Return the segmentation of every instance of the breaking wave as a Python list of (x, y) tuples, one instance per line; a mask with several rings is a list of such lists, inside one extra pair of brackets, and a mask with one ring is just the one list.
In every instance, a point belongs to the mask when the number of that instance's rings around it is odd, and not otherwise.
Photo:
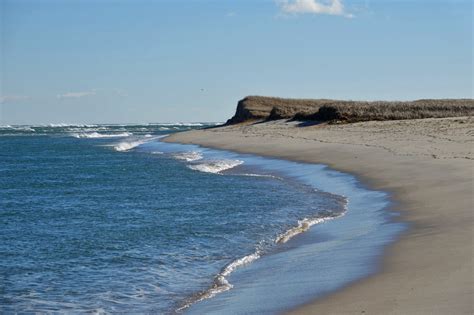
[(199, 171), (201, 172), (218, 174), (223, 171), (231, 169), (235, 167), (244, 163), (243, 161), (239, 160), (216, 160), (214, 161), (208, 161), (204, 163), (196, 164), (189, 164), (188, 167), (189, 168), (193, 170)]
[[(212, 286), (210, 288), (195, 295), (186, 301), (177, 311), (180, 312), (194, 304), (203, 300), (211, 298), (218, 294), (229, 290), (233, 288), (233, 285), (228, 281), (227, 277), (238, 268), (248, 265), (261, 257), (263, 253), (259, 246), (254, 253), (237, 259), (233, 261), (225, 267), (224, 267), (220, 273), (215, 276)], [(319, 216), (312, 219), (305, 218), (298, 221), (298, 225), (277, 236), (274, 242), (276, 244), (283, 244), (287, 242), (293, 237), (310, 229), (314, 225), (322, 223), (326, 221), (338, 218), (344, 215), (346, 211), (346, 203), (344, 212), (333, 215)]]
[[(141, 145), (150, 142), (167, 136), (168, 135), (163, 135), (155, 136), (150, 134), (146, 134), (146, 135), (141, 136), (141, 138), (134, 137), (130, 140), (123, 141), (116, 144), (112, 145), (116, 151), (123, 152), (128, 151)], [(154, 151), (153, 154), (162, 154), (162, 152), (158, 151)]]
[(139, 139), (141, 140), (128, 141), (124, 141), (114, 145), (114, 149), (117, 151), (122, 152), (128, 151), (145, 143), (149, 141), (149, 139)]
[(234, 286), (225, 278), (230, 275), (233, 271), (240, 267), (247, 265), (260, 258), (261, 256), (260, 250), (257, 249), (254, 253), (240, 258), (233, 261), (225, 267), (222, 270), (219, 274), (215, 276), (213, 284), (210, 288), (206, 290), (201, 292), (193, 297), (187, 301), (184, 305), (177, 309), (177, 311), (181, 311), (187, 308), (193, 304), (213, 297), (217, 294), (230, 290)]
[(2, 125), (0, 128), (2, 130), (22, 131), (31, 132), (35, 132), (35, 130), (29, 126), (16, 126), (6, 125)]
[(189, 151), (191, 152), (186, 152), (173, 154), (173, 157), (180, 160), (184, 160), (188, 162), (190, 162), (200, 160), (204, 157), (203, 156), (201, 152), (193, 151)]
[[(81, 128), (88, 127), (97, 127), (97, 125), (89, 124), (79, 124), (61, 123), (53, 123), (46, 125), (49, 127), (56, 128), (73, 127), (83, 127)], [(45, 126), (43, 125), (38, 125), (41, 126)]]
[(113, 134), (102, 134), (97, 132), (93, 132), (91, 133), (78, 133), (72, 134), (73, 137), (78, 138), (107, 138), (124, 137), (128, 137), (134, 134), (128, 132)]
[(275, 243), (279, 244), (283, 244), (287, 242), (292, 238), (297, 235), (307, 231), (314, 225), (318, 224), (341, 217), (346, 213), (344, 212), (337, 215), (320, 217), (308, 219), (310, 218), (306, 218), (299, 220), (297, 226), (293, 227), (281, 234), (275, 239)]

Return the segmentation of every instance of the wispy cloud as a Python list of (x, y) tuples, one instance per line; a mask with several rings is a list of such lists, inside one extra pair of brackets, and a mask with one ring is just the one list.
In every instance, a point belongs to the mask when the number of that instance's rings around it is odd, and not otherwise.
[(84, 91), (70, 92), (63, 93), (56, 96), (59, 99), (76, 99), (93, 96), (98, 95), (98, 96), (115, 95), (121, 97), (127, 97), (128, 95), (124, 90), (117, 88), (111, 88), (107, 89), (101, 88), (97, 88), (93, 89)]
[(277, 0), (276, 2), (280, 9), (282, 13), (287, 14), (323, 14), (330, 15), (343, 16), (349, 18), (355, 17), (351, 14), (346, 12), (345, 7), (342, 0), (326, 0), (328, 1), (320, 0)]
[(0, 98), (0, 102), (1, 104), (6, 103), (10, 103), (22, 101), (29, 99), (29, 96), (19, 95), (1, 95)]
[(67, 92), (62, 94), (58, 94), (57, 97), (59, 99), (74, 99), (81, 98), (89, 96), (92, 96), (96, 94), (96, 92), (95, 90), (91, 90), (89, 91), (71, 92)]

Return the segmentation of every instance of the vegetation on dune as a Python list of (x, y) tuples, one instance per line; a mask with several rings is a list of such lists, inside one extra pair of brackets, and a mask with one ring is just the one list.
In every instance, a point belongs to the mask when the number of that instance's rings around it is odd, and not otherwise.
[(375, 101), (371, 102), (361, 101), (346, 101), (322, 99), (290, 99), (256, 96), (249, 96), (239, 101), (235, 115), (226, 124), (231, 124), (254, 120), (269, 120), (284, 119), (341, 122), (354, 122), (374, 120), (394, 120), (470, 116), (474, 115), (474, 99), (425, 99), (414, 101)]
[(387, 120), (421, 119), (428, 118), (443, 118), (448, 117), (471, 116), (474, 114), (474, 101), (471, 99), (458, 99), (432, 100), (428, 99), (406, 102), (389, 102), (385, 101), (365, 102), (348, 101), (340, 102), (335, 102), (320, 107), (317, 112), (309, 115), (300, 114), (298, 118), (302, 120), (334, 121), (349, 122), (354, 122), (376, 120), (382, 121)]
[(255, 96), (248, 96), (239, 101), (237, 107), (235, 115), (227, 121), (227, 124), (239, 123), (251, 120), (280, 119), (291, 118), (298, 113), (304, 113), (309, 115), (315, 113), (321, 106), (334, 102), (334, 100), (318, 99), (289, 99), (273, 97)]

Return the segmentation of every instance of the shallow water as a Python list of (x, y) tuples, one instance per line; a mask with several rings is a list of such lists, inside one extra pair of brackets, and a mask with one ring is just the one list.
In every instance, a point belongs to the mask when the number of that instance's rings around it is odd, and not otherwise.
[(235, 284), (233, 289), (208, 300), (192, 305), (188, 310), (192, 314), (274, 314), (289, 310), (335, 291), (353, 282), (376, 272), (385, 246), (393, 242), (406, 227), (404, 223), (396, 222), (397, 213), (387, 211), (390, 204), (386, 193), (367, 189), (352, 176), (332, 170), (323, 165), (306, 164), (258, 157), (250, 155), (239, 155), (249, 164), (255, 165), (263, 172), (277, 174), (289, 180), (293, 180), (307, 185), (321, 192), (327, 191), (347, 199), (346, 211), (330, 220), (325, 221), (298, 235), (285, 244), (281, 244), (260, 259), (245, 267), (237, 270), (229, 276), (229, 281)]
[(22, 311), (152, 312), (157, 313), (183, 312), (198, 313), (276, 313), (325, 294), (374, 271), (384, 245), (392, 241), (403, 227), (391, 220), (385, 208), (388, 204), (386, 194), (365, 189), (351, 176), (330, 170), (323, 166), (298, 163), (183, 145), (162, 143), (158, 140), (166, 133), (194, 128), (198, 126), (153, 124), (149, 125), (90, 125), (6, 126), (0, 128), (0, 241), (1, 311)]

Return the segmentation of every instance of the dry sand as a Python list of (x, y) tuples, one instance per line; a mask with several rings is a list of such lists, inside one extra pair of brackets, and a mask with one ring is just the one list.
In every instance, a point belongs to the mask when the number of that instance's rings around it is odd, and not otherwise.
[(474, 166), (473, 142), (474, 138), (474, 120), (470, 118), (435, 119), (357, 123), (345, 125), (316, 125), (304, 127), (282, 121), (234, 126), (181, 133), (170, 136), (165, 141), (198, 144), (205, 146), (307, 162), (327, 164), (335, 169), (354, 174), (371, 187), (391, 192), (395, 210), (401, 212), (402, 219), (410, 223), (410, 227), (400, 240), (386, 250), (381, 271), (374, 275), (356, 282), (337, 292), (295, 310), (293, 314), (474, 314), (473, 258)]

